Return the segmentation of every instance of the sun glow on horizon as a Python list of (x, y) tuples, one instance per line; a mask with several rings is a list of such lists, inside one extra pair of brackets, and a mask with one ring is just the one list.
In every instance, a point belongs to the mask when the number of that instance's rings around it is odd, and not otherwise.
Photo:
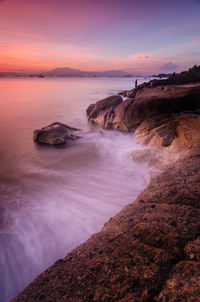
[[(50, 0), (38, 1), (14, 0), (2, 0), (0, 4), (0, 71), (40, 72), (66, 66), (70, 68), (88, 71), (98, 71), (119, 69), (136, 73), (166, 72), (183, 70), (200, 62), (200, 41), (199, 37), (200, 25), (199, 14), (200, 4), (197, 0), (184, 1), (173, 3), (161, 3), (157, 0), (153, 0), (150, 7), (148, 0), (134, 1), (110, 0), (106, 2), (94, 0), (85, 0), (84, 3), (80, 0), (76, 4), (69, 0), (60, 0), (56, 1)], [(185, 21), (187, 17), (187, 25)]]

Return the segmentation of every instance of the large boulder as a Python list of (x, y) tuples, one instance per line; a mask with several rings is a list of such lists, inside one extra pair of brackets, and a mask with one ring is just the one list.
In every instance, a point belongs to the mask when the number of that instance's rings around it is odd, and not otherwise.
[(86, 111), (88, 116), (88, 120), (92, 123), (93, 123), (97, 124), (103, 128), (110, 128), (109, 124), (111, 124), (110, 120), (111, 121), (113, 120), (113, 116), (115, 108), (123, 101), (122, 97), (118, 95), (114, 95), (116, 96), (111, 96), (97, 102), (98, 103), (92, 104), (86, 109)]
[(161, 87), (162, 86), (154, 87), (145, 87), (142, 89), (138, 90), (134, 97), (129, 98), (122, 102), (121, 96), (115, 97), (111, 97), (98, 102), (89, 106), (87, 110), (89, 122), (90, 121), (97, 124), (101, 127), (126, 131), (133, 131), (145, 120), (156, 117), (160, 115), (165, 115), (176, 114), (186, 110), (195, 111), (200, 108), (200, 85), (184, 86), (185, 85), (171, 86)]
[(73, 140), (79, 138), (79, 137), (80, 136), (73, 134), (79, 130), (80, 129), (73, 128), (64, 124), (57, 122), (55, 122), (51, 124), (38, 130), (35, 130), (33, 134), (33, 138), (35, 142), (40, 143), (42, 143), (52, 145), (60, 145), (65, 144), (67, 140)]

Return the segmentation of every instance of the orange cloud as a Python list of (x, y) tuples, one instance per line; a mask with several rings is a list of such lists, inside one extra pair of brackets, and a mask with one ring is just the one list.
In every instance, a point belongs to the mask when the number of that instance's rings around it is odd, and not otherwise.
[(142, 53), (138, 53), (140, 54), (135, 54), (131, 56), (133, 59), (140, 60), (145, 60), (149, 59), (149, 55), (144, 54)]

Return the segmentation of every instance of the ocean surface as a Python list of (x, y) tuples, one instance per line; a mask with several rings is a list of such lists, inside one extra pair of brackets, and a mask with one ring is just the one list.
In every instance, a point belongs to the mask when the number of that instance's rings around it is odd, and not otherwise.
[[(144, 174), (144, 168), (135, 163), (128, 156), (129, 151), (140, 148), (133, 143), (134, 134), (102, 130), (97, 127), (91, 127), (88, 123), (85, 111), (88, 105), (108, 96), (115, 94), (122, 90), (131, 89), (134, 85), (134, 78), (59, 78), (55, 79), (21, 78), (14, 79), (0, 79), (0, 302), (6, 302), (16, 295), (25, 287), (41, 272), (58, 259), (62, 258), (72, 249), (86, 240), (92, 234), (99, 231), (107, 220), (118, 212), (127, 204), (133, 201), (146, 185)], [(74, 141), (61, 148), (35, 144), (32, 139), (34, 130), (45, 126), (56, 121), (61, 122), (87, 131), (81, 139)], [(141, 78), (138, 83), (145, 81)]]

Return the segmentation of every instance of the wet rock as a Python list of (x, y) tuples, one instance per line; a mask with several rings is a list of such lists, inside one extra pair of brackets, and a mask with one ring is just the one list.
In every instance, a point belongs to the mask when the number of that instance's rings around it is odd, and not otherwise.
[(69, 140), (73, 140), (79, 138), (80, 136), (74, 134), (75, 132), (76, 134), (79, 129), (73, 128), (61, 123), (57, 122), (53, 123), (52, 124), (40, 129), (41, 130), (35, 130), (33, 136), (34, 141), (38, 143), (42, 143), (52, 145), (61, 145), (66, 143), (68, 139)]

